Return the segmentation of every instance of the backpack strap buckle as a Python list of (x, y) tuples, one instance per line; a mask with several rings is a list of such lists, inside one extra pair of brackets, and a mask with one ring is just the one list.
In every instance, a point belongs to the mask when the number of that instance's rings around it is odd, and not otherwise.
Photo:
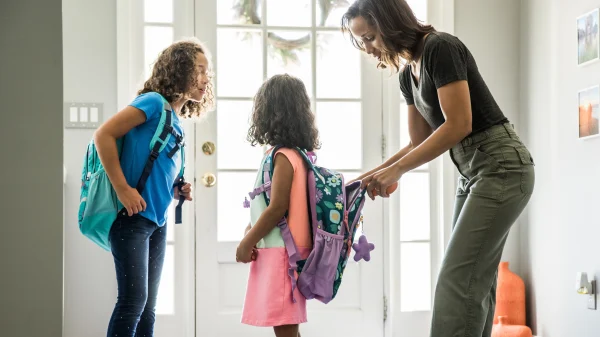
[(251, 192), (249, 194), (250, 198), (253, 199), (257, 196), (262, 193), (270, 190), (271, 188), (271, 182), (269, 181), (263, 185), (258, 187)]

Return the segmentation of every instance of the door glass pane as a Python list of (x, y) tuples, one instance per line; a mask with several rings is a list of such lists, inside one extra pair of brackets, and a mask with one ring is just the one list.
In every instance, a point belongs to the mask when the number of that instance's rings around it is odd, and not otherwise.
[(310, 44), (311, 46), (311, 34), (307, 31), (273, 31), (268, 33), (268, 76), (270, 77), (276, 74), (288, 73), (301, 79), (307, 88), (307, 92), (311, 95), (312, 91), (312, 78), (311, 55)]
[(400, 181), (400, 241), (430, 240), (430, 203), (429, 172), (420, 173), (408, 173), (403, 175)]
[[(218, 237), (218, 241), (223, 242), (233, 242), (241, 240), (244, 235), (244, 230), (250, 221), (250, 210), (243, 207), (244, 198), (254, 189), (254, 184), (257, 174), (256, 172), (219, 172), (217, 180), (217, 192), (218, 196), (217, 201), (218, 208), (217, 213)], [(260, 164), (260, 159), (256, 164), (257, 169)]]
[(317, 98), (361, 98), (361, 92), (360, 52), (355, 48), (338, 32), (322, 32), (317, 34), (317, 58), (316, 62), (317, 86)]
[(267, 2), (267, 24), (271, 26), (299, 26), (304, 27), (311, 26), (311, 0), (277, 0)]
[[(174, 252), (175, 254), (174, 246), (170, 244), (166, 246), (165, 257), (157, 299), (156, 308), (156, 315), (171, 315), (175, 314), (175, 257)], [(154, 268), (152, 265), (150, 268)]]
[(431, 278), (430, 243), (402, 243), (400, 251), (401, 280), (400, 293), (401, 299), (400, 304), (402, 312), (419, 311), (426, 311), (431, 310)]
[(144, 22), (165, 23), (173, 23), (173, 0), (144, 0)]
[(218, 76), (216, 79), (217, 83), (217, 95), (221, 97), (225, 96), (236, 97), (253, 97), (263, 80), (263, 63), (262, 59), (263, 55), (262, 33), (257, 31), (229, 29), (218, 29), (217, 36), (217, 60), (216, 64)]
[(250, 123), (249, 119), (251, 113), (252, 105), (252, 101), (233, 101), (219, 100), (217, 103), (217, 149), (216, 153), (217, 157), (217, 164), (219, 169), (256, 169), (263, 155), (263, 150), (261, 146), (252, 147), (246, 139)]
[(145, 78), (149, 78), (152, 72), (152, 68), (160, 53), (173, 42), (173, 27), (151, 26), (145, 26), (144, 33), (144, 54), (145, 74)]
[(248, 1), (249, 5), (243, 5), (240, 0), (217, 0), (217, 24), (222, 25), (245, 24), (260, 24), (262, 16), (262, 1), (260, 0)]
[(336, 27), (340, 26), (342, 16), (346, 11), (352, 1), (344, 0), (326, 1), (316, 0), (316, 25), (319, 26)]
[(316, 118), (322, 145), (321, 149), (317, 151), (319, 165), (333, 169), (360, 170), (362, 167), (362, 126), (361, 103), (357, 102), (318, 102), (316, 106), (317, 110)]

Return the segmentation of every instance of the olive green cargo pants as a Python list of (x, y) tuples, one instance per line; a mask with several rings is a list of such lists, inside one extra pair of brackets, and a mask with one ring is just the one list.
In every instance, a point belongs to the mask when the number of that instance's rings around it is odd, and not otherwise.
[(510, 228), (526, 206), (534, 189), (535, 177), (533, 160), (528, 150), (521, 141), (510, 124), (495, 126), (468, 137), (451, 149), (451, 157), (460, 174), (458, 184), (453, 222), (453, 231), (441, 267), (435, 293), (430, 337), (490, 337), (495, 307), (495, 293), (498, 267)]

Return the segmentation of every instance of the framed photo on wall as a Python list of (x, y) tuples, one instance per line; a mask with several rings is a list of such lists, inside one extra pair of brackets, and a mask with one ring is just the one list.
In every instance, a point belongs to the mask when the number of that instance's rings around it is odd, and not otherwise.
[(578, 64), (580, 66), (594, 62), (598, 60), (600, 56), (600, 50), (599, 13), (599, 9), (597, 8), (577, 18), (577, 40), (578, 44), (577, 48), (578, 54)]
[(578, 93), (579, 117), (579, 138), (581, 139), (599, 136), (600, 105), (600, 86), (598, 85), (582, 90)]

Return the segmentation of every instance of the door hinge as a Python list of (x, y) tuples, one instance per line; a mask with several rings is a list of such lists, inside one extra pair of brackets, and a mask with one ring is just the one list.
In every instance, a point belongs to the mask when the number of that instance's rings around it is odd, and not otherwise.
[(383, 321), (386, 322), (387, 318), (388, 309), (387, 298), (385, 295), (383, 298)]
[(386, 158), (386, 156), (387, 144), (385, 135), (382, 135), (381, 140), (381, 150), (382, 160)]

